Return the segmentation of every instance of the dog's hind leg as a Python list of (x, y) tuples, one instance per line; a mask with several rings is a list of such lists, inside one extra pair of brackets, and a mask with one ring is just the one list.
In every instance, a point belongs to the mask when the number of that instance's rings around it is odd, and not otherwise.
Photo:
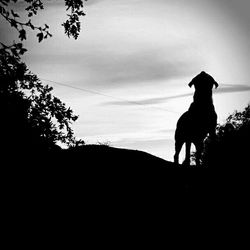
[(179, 164), (179, 154), (181, 150), (182, 146), (184, 142), (176, 140), (175, 143), (175, 149), (174, 162), (177, 164)]
[(186, 142), (186, 154), (185, 159), (183, 163), (185, 165), (189, 166), (190, 164), (190, 154), (191, 146), (191, 142), (187, 141), (189, 142)]

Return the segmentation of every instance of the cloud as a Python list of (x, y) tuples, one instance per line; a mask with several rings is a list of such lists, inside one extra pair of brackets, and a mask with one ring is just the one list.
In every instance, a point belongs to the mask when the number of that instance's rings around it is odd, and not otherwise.
[[(160, 97), (156, 98), (149, 98), (141, 100), (121, 101), (117, 101), (107, 102), (104, 104), (109, 105), (121, 105), (119, 106), (127, 105), (125, 106), (132, 105), (150, 105), (155, 104), (164, 103), (170, 100), (175, 99), (191, 96), (194, 94), (192, 93), (186, 93), (182, 94), (169, 96)], [(250, 91), (250, 86), (246, 85), (235, 85), (223, 84), (221, 87), (215, 90), (214, 94), (234, 93), (235, 92), (243, 92)]]
[[(32, 59), (29, 62), (37, 73), (42, 76), (50, 73), (50, 79), (59, 81), (62, 79), (80, 87), (82, 86), (100, 90), (137, 86), (143, 87), (154, 84), (158, 81), (165, 81), (182, 78), (193, 74), (197, 69), (203, 59), (198, 56), (191, 57), (197, 46), (182, 39), (181, 41), (173, 40), (173, 34), (177, 34), (175, 26), (172, 27), (170, 22), (166, 22), (165, 14), (162, 10), (162, 5), (156, 5), (151, 1), (146, 1), (151, 4), (145, 4), (145, 1), (139, 0), (135, 1), (119, 1), (91, 0), (86, 4), (99, 4), (93, 7), (86, 18), (86, 26), (83, 30), (83, 35), (76, 41), (70, 40), (62, 34), (59, 37), (58, 29), (54, 31), (55, 37), (58, 35), (58, 40), (52, 40), (46, 41), (45, 45), (39, 45), (41, 49), (35, 51), (36, 56), (33, 51)], [(57, 13), (53, 20), (57, 21), (62, 17)], [(135, 8), (134, 4), (141, 4), (141, 7)], [(106, 3), (99, 6), (101, 2)], [(112, 3), (116, 3), (114, 7)]]
[(161, 52), (161, 50), (153, 49), (154, 50), (142, 51), (135, 51), (131, 54), (123, 54), (117, 55), (114, 53), (110, 53), (94, 54), (83, 62), (84, 69), (86, 70), (93, 76), (92, 80), (101, 82), (99, 84), (105, 84), (109, 85), (113, 87), (122, 85), (127, 84), (138, 83), (145, 84), (149, 82), (161, 80), (167, 80), (181, 77), (186, 76), (190, 74), (190, 68), (192, 68), (192, 63), (188, 62), (180, 61), (172, 61), (164, 56)]
[(32, 61), (33, 65), (37, 65), (38, 69), (41, 69), (41, 63), (45, 67), (44, 71), (52, 69), (66, 73), (71, 72), (70, 77), (70, 81), (77, 83), (79, 87), (83, 84), (86, 86), (97, 87), (97, 89), (120, 88), (120, 87), (137, 86), (144, 87), (150, 85), (155, 84), (159, 81), (166, 81), (188, 77), (193, 74), (196, 70), (197, 63), (186, 59), (181, 60), (172, 56), (167, 55), (168, 50), (163, 50), (160, 48), (146, 48), (146, 50), (140, 50), (136, 48), (133, 52), (129, 53), (116, 52), (103, 49), (99, 51), (79, 51), (79, 55), (69, 54), (47, 55), (49, 54), (33, 56)]
[(86, 6), (97, 4), (97, 3), (105, 1), (106, 0), (89, 0), (83, 4), (87, 5)]
[(250, 91), (250, 86), (246, 85), (241, 85), (225, 84), (221, 84), (221, 87), (216, 90), (215, 94), (228, 93), (239, 92), (243, 92)]
[(121, 105), (119, 106), (127, 105), (125, 106), (132, 105), (149, 105), (163, 103), (172, 99), (180, 98), (190, 96), (193, 94), (191, 93), (187, 93), (183, 94), (170, 96), (160, 97), (153, 98), (149, 98), (141, 100), (137, 100), (133, 101), (134, 100), (128, 101), (117, 101), (107, 102), (104, 104), (109, 105)]

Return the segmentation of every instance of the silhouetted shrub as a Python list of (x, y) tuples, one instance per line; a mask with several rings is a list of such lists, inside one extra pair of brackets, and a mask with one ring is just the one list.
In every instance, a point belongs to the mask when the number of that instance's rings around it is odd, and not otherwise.
[(250, 103), (243, 111), (236, 111), (227, 118), (226, 123), (217, 127), (217, 137), (215, 141), (213, 141), (208, 138), (205, 142), (205, 150), (204, 150), (202, 162), (204, 166), (212, 167), (216, 166), (225, 167), (231, 167), (229, 166), (239, 167), (243, 166), (249, 163), (249, 150), (248, 146), (250, 139)]

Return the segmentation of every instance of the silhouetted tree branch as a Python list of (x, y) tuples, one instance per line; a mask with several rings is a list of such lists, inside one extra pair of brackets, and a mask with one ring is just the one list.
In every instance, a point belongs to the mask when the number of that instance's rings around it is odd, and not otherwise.
[[(36, 36), (38, 37), (38, 41), (41, 42), (42, 40), (52, 36), (52, 35), (49, 31), (49, 25), (45, 24), (44, 26), (38, 26), (34, 25), (31, 18), (35, 15), (37, 15), (38, 11), (44, 9), (44, 5), (42, 0), (26, 0), (22, 1), (26, 4), (24, 8), (27, 14), (26, 17), (27, 21), (21, 21), (20, 15), (10, 7), (14, 4), (18, 2), (17, 0), (0, 0), (0, 14), (3, 18), (9, 25), (17, 30), (19, 34), (19, 39), (22, 41), (27, 39), (27, 29), (33, 30), (37, 32)], [(83, 10), (84, 6), (83, 2), (88, 0), (65, 0), (66, 11), (70, 14), (67, 14), (68, 18), (62, 25), (65, 29), (65, 33), (68, 37), (72, 37), (76, 39), (78, 38), (81, 28), (80, 17), (85, 15)]]
[[(68, 17), (68, 19), (61, 25), (63, 26), (65, 30), (65, 34), (69, 37), (73, 36), (76, 40), (78, 38), (81, 28), (81, 24), (78, 17), (85, 16), (85, 14), (83, 11), (83, 2), (85, 1), (79, 0), (65, 0), (65, 4), (67, 8), (67, 11), (71, 13), (67, 15)], [(86, 1), (88, 0), (84, 0)]]
[[(81, 144), (85, 143), (81, 140), (76, 140), (71, 126), (72, 122), (76, 121), (77, 117), (70, 108), (67, 108), (65, 104), (59, 99), (51, 94), (52, 88), (47, 85), (43, 85), (36, 75), (29, 71), (25, 63), (22, 62), (21, 57), (27, 50), (23, 45), (23, 41), (27, 39), (27, 29), (35, 30), (39, 42), (52, 36), (46, 23), (44, 26), (37, 26), (32, 23), (32, 17), (45, 7), (42, 0), (24, 0), (27, 21), (23, 21), (18, 13), (11, 8), (19, 1), (15, 0), (0, 0), (0, 16), (14, 29), (19, 33), (18, 42), (8, 45), (0, 41), (0, 106), (1, 120), (5, 121), (0, 123), (0, 132), (2, 135), (2, 142), (7, 148), (13, 146), (18, 142), (29, 147), (32, 145), (49, 149), (59, 142), (65, 143), (69, 146)], [(83, 11), (83, 1), (79, 0), (65, 0), (66, 11), (69, 12), (68, 18), (63, 24), (67, 36), (77, 38), (80, 31), (80, 24), (79, 17), (85, 15)]]

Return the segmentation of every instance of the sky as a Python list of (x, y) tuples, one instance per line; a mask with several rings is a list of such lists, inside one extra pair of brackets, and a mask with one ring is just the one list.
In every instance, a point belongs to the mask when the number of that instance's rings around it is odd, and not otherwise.
[[(76, 137), (84, 140), (88, 143), (109, 143), (111, 146), (141, 150), (145, 151), (168, 160), (173, 160), (174, 148), (174, 132), (177, 121), (181, 114), (187, 110), (191, 102), (194, 89), (188, 87), (188, 82), (202, 71), (206, 71), (219, 83), (219, 87), (215, 89), (213, 99), (219, 122), (223, 123), (228, 115), (235, 110), (241, 110), (249, 103), (250, 91), (250, 81), (248, 77), (248, 70), (250, 59), (249, 41), (250, 35), (250, 1), (245, 0), (94, 0), (89, 0), (85, 7), (86, 16), (82, 19), (82, 29), (78, 40), (70, 39), (65, 35), (61, 24), (66, 18), (66, 11), (62, 1), (45, 1), (45, 8), (33, 21), (38, 24), (48, 23), (53, 37), (39, 44), (34, 34), (29, 34), (25, 45), (29, 50), (23, 58), (32, 72), (42, 79), (44, 83), (54, 87), (53, 93), (73, 109), (80, 117), (73, 126)], [(17, 34), (2, 22), (0, 23), (1, 40), (12, 41)], [(69, 87), (60, 85), (54, 82), (69, 85)], [(16, 6), (21, 10), (22, 4)]]

